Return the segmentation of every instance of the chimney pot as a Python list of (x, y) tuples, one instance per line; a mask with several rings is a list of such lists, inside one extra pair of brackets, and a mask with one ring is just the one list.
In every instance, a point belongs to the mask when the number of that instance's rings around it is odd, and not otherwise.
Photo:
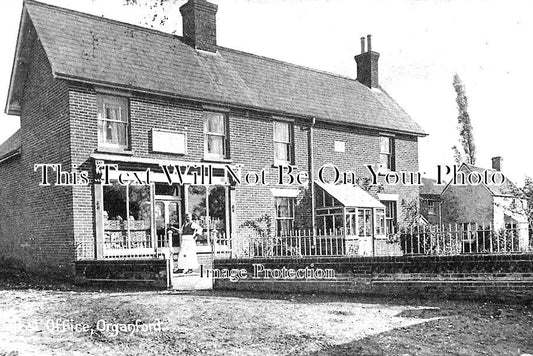
[(501, 156), (497, 156), (492, 158), (492, 167), (494, 170), (501, 171), (502, 169), (502, 163), (503, 159)]
[(367, 45), (367, 49), (366, 53), (364, 47), (365, 37), (361, 37), (361, 45), (362, 53), (355, 56), (355, 60), (357, 64), (357, 80), (361, 83), (370, 88), (374, 88), (379, 87), (378, 74), (378, 67), (379, 53), (375, 52), (372, 52), (371, 41), (371, 35), (367, 35), (366, 39)]

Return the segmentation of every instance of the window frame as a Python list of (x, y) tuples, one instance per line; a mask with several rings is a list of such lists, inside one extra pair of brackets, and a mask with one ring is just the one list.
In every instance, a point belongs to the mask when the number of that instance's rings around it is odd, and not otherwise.
[[(289, 234), (294, 231), (295, 209), (296, 198), (292, 197), (274, 197), (275, 217), (275, 226), (276, 236), (284, 236), (280, 228), (279, 223), (283, 221), (289, 221), (290, 228), (289, 230)], [(288, 204), (289, 212), (289, 216), (278, 216), (279, 209), (277, 208), (281, 205), (278, 202), (283, 200), (287, 200)]]
[[(395, 162), (395, 138), (391, 136), (381, 135), (379, 138), (379, 169), (384, 172), (391, 171), (396, 171)], [(388, 152), (382, 151), (382, 140), (388, 140)], [(382, 156), (387, 156), (387, 167), (382, 166)]]
[[(385, 205), (385, 234), (388, 235), (393, 233), (397, 231), (398, 213), (398, 206), (397, 201), (391, 200), (386, 200), (381, 202)], [(390, 231), (390, 227), (393, 227), (392, 231)], [(389, 208), (393, 206), (393, 209)], [(391, 213), (390, 215), (388, 214)]]
[[(131, 127), (129, 98), (120, 96), (101, 94), (97, 94), (97, 102), (98, 106), (97, 111), (97, 128), (98, 149), (117, 151), (131, 151)], [(112, 144), (107, 142), (107, 137), (101, 137), (100, 123), (103, 125), (107, 122), (124, 125), (124, 136), (125, 143)], [(121, 120), (106, 118), (106, 106), (117, 106), (119, 109)], [(122, 119), (125, 114), (125, 120)], [(105, 133), (105, 130), (101, 131)]]
[(435, 216), (436, 214), (436, 202), (433, 200), (428, 200), (427, 203), (427, 212), (428, 216), (430, 215)]
[[(279, 120), (275, 120), (273, 123), (273, 134), (274, 156), (274, 165), (290, 164), (288, 165), (293, 164), (294, 160), (294, 125), (292, 122)], [(276, 138), (276, 128), (281, 124), (287, 126), (289, 141), (278, 141)], [(288, 160), (279, 159), (277, 156), (277, 150), (276, 148), (277, 144), (283, 144), (287, 146), (288, 150)]]
[[(229, 130), (228, 117), (227, 113), (220, 112), (216, 111), (204, 111), (203, 115), (204, 125), (204, 158), (209, 159), (229, 159)], [(209, 118), (213, 115), (216, 115), (222, 118), (223, 122), (222, 126), (224, 130), (223, 134), (216, 132), (212, 132), (208, 131), (209, 127), (208, 122)], [(218, 154), (209, 152), (209, 137), (211, 136), (222, 137), (222, 154)]]

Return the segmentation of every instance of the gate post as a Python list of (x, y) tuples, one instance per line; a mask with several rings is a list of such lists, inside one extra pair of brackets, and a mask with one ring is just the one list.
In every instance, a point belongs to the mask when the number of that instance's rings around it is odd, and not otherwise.
[(173, 277), (174, 265), (173, 254), (172, 237), (173, 233), (170, 229), (167, 233), (167, 288), (170, 289), (173, 287)]

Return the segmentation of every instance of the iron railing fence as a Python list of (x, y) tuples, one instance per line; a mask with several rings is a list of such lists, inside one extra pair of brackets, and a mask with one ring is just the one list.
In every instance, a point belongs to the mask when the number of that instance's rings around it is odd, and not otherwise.
[(332, 256), (386, 255), (382, 249), (377, 248), (378, 244), (397, 244), (402, 255), (433, 255), (437, 256), (467, 254), (503, 254), (533, 252), (526, 227), (526, 242), (523, 237), (524, 228), (514, 225), (499, 229), (487, 224), (467, 223), (469, 224), (439, 225), (426, 225), (403, 227), (386, 235), (376, 236), (352, 236), (343, 234), (341, 230), (324, 232), (302, 231), (292, 231), (281, 236), (254, 236), (242, 234), (233, 234), (232, 239), (233, 250), (232, 255), (238, 258), (273, 258), (318, 256)]

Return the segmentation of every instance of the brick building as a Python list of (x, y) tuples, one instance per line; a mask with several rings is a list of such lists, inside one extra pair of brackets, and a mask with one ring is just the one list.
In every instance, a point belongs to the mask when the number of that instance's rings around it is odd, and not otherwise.
[(427, 223), (431, 225), (438, 225), (442, 224), (442, 203), (441, 194), (444, 187), (443, 185), (436, 185), (437, 180), (429, 178), (422, 178), (422, 185), (420, 188), (420, 213)]
[[(210, 252), (214, 242), (218, 252), (231, 252), (235, 238), (247, 235), (254, 223), (271, 222), (275, 234), (297, 229), (333, 230), (361, 241), (370, 240), (373, 247), (359, 252), (379, 254), (385, 243), (385, 231), (403, 220), (401, 201), (418, 201), (418, 186), (385, 186), (378, 192), (376, 188), (366, 191), (350, 184), (340, 190), (325, 184), (238, 184), (228, 177), (227, 167), (257, 172), (264, 170), (269, 179), (275, 178), (280, 165), (292, 165), (296, 171), (307, 172), (314, 183), (322, 166), (333, 163), (341, 172), (354, 172), (361, 178), (369, 175), (366, 165), (380, 166), (383, 171), (418, 171), (418, 138), (426, 134), (378, 84), (378, 53), (371, 50), (371, 38), (362, 39), (362, 52), (356, 56), (357, 80), (222, 47), (216, 41), (216, 6), (203, 0), (190, 0), (180, 8), (183, 19), (182, 37), (28, 0), (24, 1), (6, 111), (21, 118), (21, 129), (0, 148), (0, 244), (2, 257), (19, 260), (30, 269), (71, 274), (77, 265), (115, 260), (148, 261), (157, 259), (157, 247), (163, 245), (169, 224), (180, 224), (184, 212), (192, 212), (205, 227), (205, 239), (199, 242), (199, 252)], [(169, 185), (162, 165), (198, 166), (182, 173), (184, 184)], [(152, 184), (117, 184), (118, 177), (127, 173), (143, 175), (150, 168)], [(212, 168), (213, 180), (208, 187), (193, 180), (202, 165)], [(40, 185), (44, 168), (38, 164), (62, 164), (47, 170), (50, 185)], [(88, 172), (89, 184), (73, 184), (74, 173)], [(108, 175), (101, 167), (105, 164), (115, 164)], [(106, 176), (111, 184), (101, 183)]]
[[(527, 200), (519, 198), (519, 190), (513, 182), (506, 178), (502, 184), (502, 157), (492, 157), (492, 169), (486, 169), (468, 164), (463, 164), (458, 168), (457, 182), (450, 181), (443, 189), (441, 193), (442, 209), (442, 223), (447, 224), (457, 224), (464, 230), (491, 226), (496, 230), (504, 229), (515, 232), (519, 250), (526, 250), (529, 245), (527, 207)], [(486, 184), (481, 178), (481, 184), (464, 184), (459, 178), (463, 176), (473, 175), (476, 183), (480, 177), (487, 175), (490, 183), (492, 183), (491, 176), (496, 184)]]

